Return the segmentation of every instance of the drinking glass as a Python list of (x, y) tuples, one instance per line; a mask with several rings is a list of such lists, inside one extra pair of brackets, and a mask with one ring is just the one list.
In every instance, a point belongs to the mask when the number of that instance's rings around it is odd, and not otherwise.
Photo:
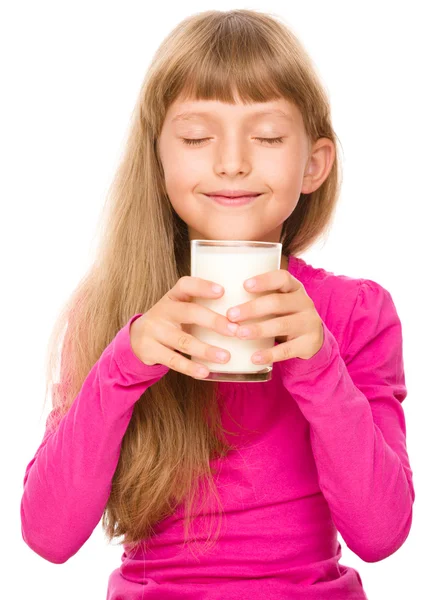
[[(190, 240), (191, 256), (191, 275), (218, 283), (224, 287), (224, 294), (219, 298), (193, 298), (195, 302), (225, 316), (228, 309), (272, 292), (268, 291), (255, 293), (249, 292), (243, 287), (245, 280), (269, 271), (281, 269), (282, 243), (238, 240)], [(269, 349), (275, 345), (275, 338), (261, 338), (249, 340), (225, 336), (207, 328), (192, 323), (190, 330), (192, 335), (205, 343), (225, 349), (230, 353), (230, 360), (224, 364), (204, 360), (200, 362), (206, 365), (210, 372), (203, 380), (245, 382), (260, 382), (269, 381), (272, 376), (272, 364), (257, 365), (251, 361), (251, 356), (257, 351)], [(276, 315), (264, 315), (263, 317), (238, 321), (238, 325), (255, 323), (273, 318)]]

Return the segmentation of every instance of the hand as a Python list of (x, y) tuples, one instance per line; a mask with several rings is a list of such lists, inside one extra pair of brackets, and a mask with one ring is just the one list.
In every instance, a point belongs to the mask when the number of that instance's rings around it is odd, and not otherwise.
[[(194, 323), (213, 330), (223, 335), (234, 336), (238, 326), (229, 322), (226, 317), (192, 301), (193, 297), (218, 298), (224, 293), (224, 288), (219, 292), (213, 291), (213, 282), (196, 277), (186, 276), (180, 278), (172, 288), (150, 309), (132, 322), (130, 330), (131, 346), (135, 355), (146, 365), (163, 364), (172, 369), (196, 378), (208, 377), (209, 371), (206, 365), (194, 362), (176, 351), (183, 352), (191, 356), (195, 356), (211, 362), (226, 363), (230, 358), (229, 352), (224, 349), (212, 346), (199, 340), (183, 328), (182, 324)], [(217, 352), (223, 352), (224, 358), (218, 357)]]
[[(237, 336), (242, 339), (251, 339), (273, 337), (279, 344), (268, 350), (255, 353), (252, 357), (252, 361), (257, 364), (263, 364), (272, 363), (296, 357), (303, 359), (309, 359), (319, 351), (324, 341), (323, 323), (316, 309), (312, 300), (308, 295), (302, 283), (287, 271), (282, 268), (259, 275), (251, 279), (255, 282), (254, 287), (248, 287), (247, 281), (243, 284), (247, 291), (255, 294), (272, 290), (277, 290), (281, 293), (266, 294), (233, 308), (239, 308), (240, 316), (233, 316), (230, 308), (226, 313), (230, 321), (239, 322), (259, 318), (265, 315), (279, 314), (283, 316), (256, 323), (240, 326), (237, 332)], [(254, 359), (257, 355), (261, 356), (260, 360)]]

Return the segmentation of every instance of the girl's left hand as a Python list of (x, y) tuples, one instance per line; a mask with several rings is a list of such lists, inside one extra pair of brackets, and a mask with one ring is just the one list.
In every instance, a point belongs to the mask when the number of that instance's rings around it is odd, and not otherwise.
[[(322, 347), (324, 340), (323, 324), (311, 298), (307, 294), (303, 284), (287, 271), (282, 268), (259, 275), (244, 282), (245, 289), (251, 293), (259, 293), (277, 289), (280, 293), (267, 294), (228, 310), (227, 317), (230, 321), (236, 322), (259, 318), (265, 315), (279, 314), (283, 316), (256, 323), (240, 326), (236, 334), (240, 339), (250, 339), (274, 337), (278, 345), (262, 352), (255, 353), (252, 357), (253, 362), (258, 364), (272, 363), (296, 357), (303, 359), (308, 359), (314, 356)], [(256, 284), (252, 288), (247, 285), (250, 280)], [(234, 309), (239, 309), (239, 314), (233, 314)], [(260, 360), (254, 359), (258, 355), (262, 356)]]

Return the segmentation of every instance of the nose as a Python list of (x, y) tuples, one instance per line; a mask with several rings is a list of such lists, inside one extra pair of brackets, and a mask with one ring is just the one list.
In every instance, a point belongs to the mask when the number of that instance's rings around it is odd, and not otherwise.
[(235, 136), (219, 141), (216, 146), (216, 161), (215, 168), (218, 173), (225, 173), (232, 175), (249, 172), (251, 168), (251, 162), (249, 154), (249, 149), (246, 144)]

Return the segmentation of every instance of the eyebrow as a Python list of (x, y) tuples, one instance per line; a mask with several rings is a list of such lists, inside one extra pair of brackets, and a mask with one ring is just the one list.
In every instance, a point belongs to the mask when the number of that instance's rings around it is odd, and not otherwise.
[[(213, 117), (212, 113), (205, 111), (183, 111), (175, 116), (172, 120), (172, 122), (176, 122), (189, 120), (196, 117)], [(290, 121), (293, 120), (291, 116), (283, 111), (279, 109), (263, 109), (254, 112), (248, 117), (250, 118), (263, 116), (276, 115), (282, 117)]]

